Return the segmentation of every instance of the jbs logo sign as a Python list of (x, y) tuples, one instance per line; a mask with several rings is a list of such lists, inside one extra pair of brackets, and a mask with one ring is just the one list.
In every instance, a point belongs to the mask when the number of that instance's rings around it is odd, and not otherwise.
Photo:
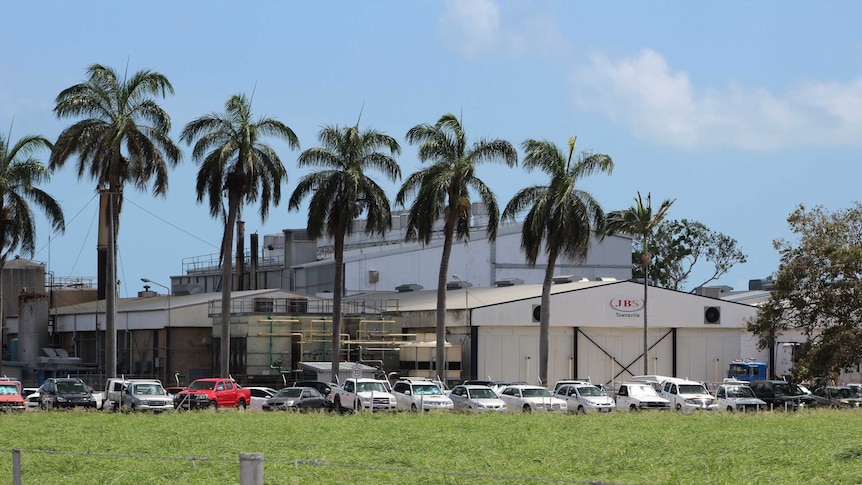
[(620, 312), (635, 312), (640, 311), (643, 307), (643, 300), (638, 298), (621, 298), (617, 297), (610, 300), (610, 307), (614, 310)]

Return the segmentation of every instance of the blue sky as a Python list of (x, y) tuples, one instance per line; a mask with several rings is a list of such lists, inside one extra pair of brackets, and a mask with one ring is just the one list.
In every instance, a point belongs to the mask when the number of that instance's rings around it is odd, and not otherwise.
[[(233, 93), (253, 93), (254, 113), (277, 118), (297, 132), (302, 149), (318, 146), (317, 133), (324, 124), (353, 125), (362, 111), (361, 126), (383, 130), (402, 142), (401, 167), (405, 176), (419, 168), (415, 148), (403, 141), (408, 128), (452, 112), (461, 115), (469, 139), (504, 138), (518, 145), (527, 138), (548, 139), (563, 147), (570, 135), (577, 135), (580, 149), (609, 154), (616, 163), (612, 176), (594, 175), (582, 182), (608, 211), (628, 207), (638, 191), (652, 193), (653, 200), (675, 199), (669, 218), (696, 220), (737, 240), (749, 259), (718, 282), (743, 290), (750, 279), (766, 277), (777, 269), (779, 259), (771, 241), (790, 237), (785, 218), (800, 204), (838, 209), (857, 201), (862, 140), (862, 38), (858, 26), (862, 5), (857, 2), (700, 2), (512, 1), (224, 2), (5, 1), (0, 38), (0, 132), (16, 140), (29, 133), (54, 138), (75, 119), (56, 120), (51, 110), (58, 92), (85, 79), (85, 67), (97, 63), (132, 72), (145, 68), (165, 73), (177, 92), (160, 103), (172, 115), (174, 140), (187, 122), (204, 114), (220, 111)], [(197, 168), (184, 144), (185, 158), (171, 173), (169, 195), (163, 200), (127, 187), (119, 237), (121, 296), (135, 296), (145, 277), (168, 285), (170, 276), (183, 273), (183, 259), (217, 253), (223, 226), (195, 201), (194, 180)], [(70, 163), (44, 187), (63, 204), (68, 228), (65, 234), (51, 234), (46, 223), (40, 225), (35, 258), (59, 277), (96, 277), (96, 207), (93, 181), (77, 179)], [(304, 212), (287, 212), (287, 199), (303, 173), (294, 164), (299, 153), (273, 141), (289, 173), (283, 201), (262, 224), (254, 206), (245, 208), (246, 233), (272, 234), (306, 225)], [(478, 171), (503, 206), (521, 187), (545, 181), (542, 175), (485, 164)], [(709, 268), (702, 263), (687, 284), (693, 287)], [(398, 184), (383, 184), (394, 199)]]

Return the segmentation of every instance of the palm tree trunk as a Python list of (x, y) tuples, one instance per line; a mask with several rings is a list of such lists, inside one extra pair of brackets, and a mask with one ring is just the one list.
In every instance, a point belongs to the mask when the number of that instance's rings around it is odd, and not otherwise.
[(108, 378), (115, 378), (117, 374), (117, 334), (116, 330), (117, 310), (117, 245), (119, 210), (119, 206), (121, 198), (120, 187), (111, 183), (109, 193), (108, 215), (109, 219), (108, 238), (108, 251), (105, 268), (106, 274), (106, 322), (105, 326), (106, 336), (106, 373)]
[(344, 240), (344, 231), (339, 228), (338, 234), (336, 235), (334, 243), (334, 252), (335, 264), (334, 273), (333, 296), (332, 331), (333, 332), (332, 347), (331, 374), (334, 379), (339, 375), (339, 364), (341, 357), (340, 339), (341, 331), (341, 322), (343, 291), (343, 262)]
[(446, 286), (448, 275), (449, 260), (451, 253), (451, 248), (454, 236), (455, 222), (457, 214), (451, 211), (444, 226), (444, 242), (438, 278), (437, 293), (437, 303), (435, 324), (436, 326), (436, 352), (435, 365), (437, 374), (444, 383), (446, 379), (445, 358), (445, 338), (446, 302)]
[(234, 233), (234, 226), (237, 216), (239, 201), (239, 197), (230, 193), (228, 205), (228, 218), (225, 224), (225, 232), (222, 244), (222, 291), (221, 314), (220, 377), (229, 377), (230, 373), (230, 317), (232, 278), (232, 245)]
[(552, 248), (549, 252), (547, 266), (544, 277), (540, 305), (539, 352), (539, 373), (540, 385), (544, 386), (548, 385), (549, 338), (550, 302), (550, 292), (553, 281), (553, 276), (557, 254), (556, 248)]

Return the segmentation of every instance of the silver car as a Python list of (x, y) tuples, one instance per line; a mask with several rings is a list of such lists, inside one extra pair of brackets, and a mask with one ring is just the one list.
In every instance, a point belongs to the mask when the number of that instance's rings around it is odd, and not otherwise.
[(135, 411), (149, 411), (160, 412), (174, 409), (172, 396), (167, 393), (159, 381), (143, 382), (134, 381), (127, 384), (123, 395), (122, 408), (126, 410)]

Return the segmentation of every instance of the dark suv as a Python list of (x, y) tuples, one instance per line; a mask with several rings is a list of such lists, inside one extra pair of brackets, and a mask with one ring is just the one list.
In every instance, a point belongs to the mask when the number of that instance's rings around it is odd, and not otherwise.
[(77, 407), (88, 408), (96, 408), (96, 401), (89, 388), (80, 378), (48, 378), (38, 390), (40, 398), (40, 407), (46, 410), (57, 408), (73, 408)]
[(801, 407), (816, 407), (818, 404), (818, 399), (806, 394), (797, 386), (790, 382), (782, 380), (760, 380), (751, 382), (750, 386), (756, 397), (762, 400), (766, 403), (768, 409), (781, 410), (796, 410)]

